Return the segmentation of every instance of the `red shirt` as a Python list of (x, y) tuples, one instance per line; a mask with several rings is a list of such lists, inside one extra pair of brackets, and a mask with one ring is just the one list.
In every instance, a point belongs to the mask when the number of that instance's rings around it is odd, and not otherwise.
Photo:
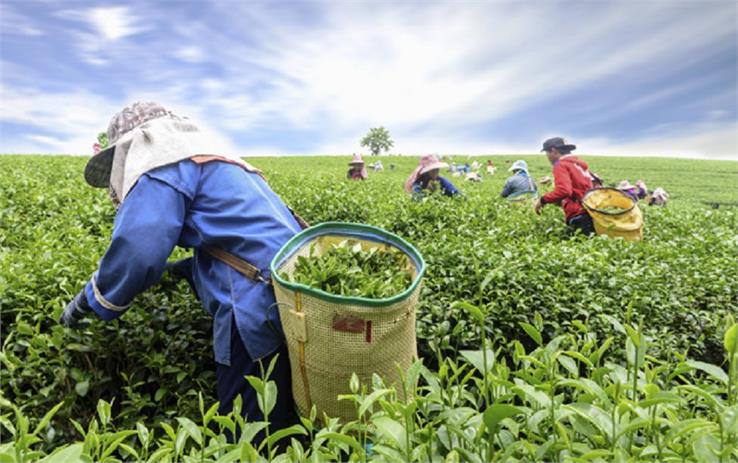
[(572, 218), (585, 212), (581, 203), (584, 194), (593, 187), (592, 180), (587, 164), (573, 155), (565, 155), (560, 158), (553, 168), (554, 181), (555, 185), (554, 190), (546, 194), (542, 198), (542, 202), (545, 204), (551, 203), (560, 204), (564, 211), (567, 223)]

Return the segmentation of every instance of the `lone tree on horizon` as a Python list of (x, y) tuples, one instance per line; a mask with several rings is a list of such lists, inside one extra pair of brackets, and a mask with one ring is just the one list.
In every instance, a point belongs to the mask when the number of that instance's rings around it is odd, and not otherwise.
[(383, 127), (376, 128), (370, 128), (368, 133), (360, 142), (361, 146), (368, 148), (373, 156), (379, 155), (383, 151), (388, 151), (394, 144), (390, 137), (389, 131)]

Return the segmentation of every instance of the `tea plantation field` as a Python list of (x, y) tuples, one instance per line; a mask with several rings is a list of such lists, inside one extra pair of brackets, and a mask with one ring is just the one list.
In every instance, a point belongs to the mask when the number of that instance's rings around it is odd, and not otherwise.
[[(539, 218), (530, 208), (510, 205), (498, 197), (512, 160), (526, 159), (535, 178), (551, 173), (544, 155), (519, 157), (491, 156), (499, 171), (476, 185), (449, 177), (465, 193), (463, 198), (432, 197), (413, 203), (402, 188), (416, 158), (381, 157), (386, 171), (371, 174), (365, 183), (345, 180), (348, 157), (256, 158), (248, 160), (264, 170), (274, 190), (309, 222), (344, 221), (372, 224), (400, 235), (418, 247), (428, 265), (417, 321), (420, 360), (405, 374), (405, 401), (376, 378), (373, 384), (353, 385), (357, 419), (346, 424), (314, 415), (257, 445), (250, 440), (265, 424), (240, 422), (240, 416), (215, 414), (215, 366), (212, 354), (211, 321), (184, 284), (167, 279), (136, 299), (130, 312), (110, 324), (96, 319), (82, 330), (68, 330), (56, 323), (64, 307), (89, 278), (108, 243), (115, 211), (104, 190), (89, 188), (82, 179), (85, 158), (54, 156), (0, 156), (0, 391), (0, 461), (259, 461), (700, 461), (738, 462), (738, 162), (581, 156), (607, 183), (643, 179), (651, 189), (661, 186), (672, 195), (667, 207), (641, 206), (646, 222), (644, 242), (572, 236), (564, 226), (561, 209), (548, 205)], [(229, 444), (224, 432), (242, 424), (242, 441)], [(177, 250), (172, 258), (186, 256), (187, 250)]]

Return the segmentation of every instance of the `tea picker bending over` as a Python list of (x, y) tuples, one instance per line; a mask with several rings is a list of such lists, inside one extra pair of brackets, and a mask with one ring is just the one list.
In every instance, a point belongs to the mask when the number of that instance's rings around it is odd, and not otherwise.
[(662, 187), (657, 187), (646, 199), (649, 206), (655, 205), (660, 206), (664, 206), (668, 203), (669, 195)]
[(364, 180), (368, 178), (368, 175), (364, 160), (362, 158), (361, 154), (354, 154), (352, 160), (349, 164), (350, 167), (347, 173), (347, 178), (351, 180)]
[(549, 161), (553, 165), (554, 188), (551, 192), (545, 194), (536, 202), (535, 209), (536, 213), (540, 214), (544, 204), (559, 204), (564, 212), (567, 225), (585, 234), (590, 235), (594, 233), (594, 226), (591, 217), (583, 207), (581, 202), (585, 193), (593, 187), (593, 178), (586, 163), (570, 153), (577, 148), (574, 144), (568, 144), (562, 137), (555, 137), (545, 141), (542, 149), (546, 154)]
[(448, 167), (448, 164), (440, 161), (437, 156), (429, 154), (421, 157), (418, 167), (413, 171), (406, 181), (405, 186), (406, 192), (412, 194), (414, 199), (418, 199), (430, 192), (439, 191), (446, 196), (454, 196), (460, 193), (458, 189), (447, 179), (439, 175), (439, 170)]
[[(189, 279), (206, 309), (213, 317), (213, 340), (220, 414), (230, 412), (235, 396), (243, 397), (243, 414), (251, 421), (262, 420), (255, 391), (245, 379), (245, 375), (261, 376), (260, 361), (266, 368), (275, 356), (279, 355), (272, 377), (278, 388), (277, 404), (270, 416), (272, 428), (279, 429), (295, 423), (291, 390), (289, 361), (277, 310), (267, 310), (276, 302), (269, 275), (264, 273), (277, 250), (301, 229), (297, 219), (267, 184), (260, 172), (236, 156), (214, 155), (207, 137), (188, 119), (179, 117), (155, 103), (137, 102), (113, 116), (107, 130), (110, 146), (92, 157), (85, 168), (85, 180), (94, 187), (108, 188), (117, 211), (110, 244), (92, 278), (65, 309), (59, 323), (75, 328), (82, 317), (92, 313), (106, 321), (121, 317), (131, 306), (135, 297), (159, 281), (167, 265), (167, 260), (175, 246), (194, 248), (194, 258), (178, 262), (174, 267), (175, 273)], [(225, 263), (235, 256), (253, 267)]]
[(526, 161), (517, 159), (509, 169), (514, 174), (508, 178), (500, 195), (504, 198), (513, 199), (524, 195), (528, 195), (533, 197), (537, 196), (537, 187), (535, 183), (528, 173), (528, 167)]
[(640, 199), (644, 199), (648, 195), (648, 191), (645, 183), (641, 180), (636, 181), (635, 185), (630, 184), (629, 180), (623, 180), (617, 185), (617, 189), (627, 194), (636, 201)]

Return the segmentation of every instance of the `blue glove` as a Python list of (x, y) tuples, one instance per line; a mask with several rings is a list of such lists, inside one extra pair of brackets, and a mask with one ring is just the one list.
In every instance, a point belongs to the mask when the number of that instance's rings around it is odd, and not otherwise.
[(91, 311), (89, 304), (83, 290), (78, 294), (75, 297), (65, 308), (58, 322), (66, 327), (73, 328), (80, 327), (79, 321), (86, 316), (85, 315)]
[(165, 272), (168, 272), (174, 279), (178, 280), (184, 278), (189, 281), (192, 277), (192, 258), (186, 258), (176, 261), (168, 261), (165, 266)]
[(184, 278), (188, 283), (198, 300), (200, 299), (193, 278), (193, 259), (191, 257), (175, 261), (170, 261), (165, 264), (165, 272), (169, 274), (176, 281)]

